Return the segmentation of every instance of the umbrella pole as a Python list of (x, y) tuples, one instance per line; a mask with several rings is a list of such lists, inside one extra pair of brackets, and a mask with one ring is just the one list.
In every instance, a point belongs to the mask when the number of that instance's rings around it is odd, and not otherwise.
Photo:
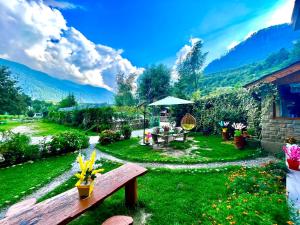
[(143, 132), (143, 144), (145, 144), (145, 138), (146, 124), (146, 103), (144, 106), (144, 110), (143, 114), (144, 112), (143, 125), (143, 129), (144, 127)]

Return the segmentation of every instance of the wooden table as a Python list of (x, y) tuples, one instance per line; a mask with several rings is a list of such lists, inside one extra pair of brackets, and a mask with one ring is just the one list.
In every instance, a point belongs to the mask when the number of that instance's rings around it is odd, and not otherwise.
[(83, 213), (90, 208), (105, 200), (108, 197), (120, 189), (125, 186), (125, 198), (127, 206), (132, 206), (136, 204), (137, 200), (137, 177), (144, 175), (148, 170), (135, 164), (128, 163), (116, 169), (97, 177), (95, 181), (94, 191), (90, 197), (82, 200), (79, 199), (78, 192), (76, 187), (72, 189), (37, 204), (24, 206), (21, 208), (15, 206), (16, 210), (10, 210), (10, 214), (2, 220), (0, 220), (0, 225), (31, 225), (35, 224), (44, 225), (66, 224)]

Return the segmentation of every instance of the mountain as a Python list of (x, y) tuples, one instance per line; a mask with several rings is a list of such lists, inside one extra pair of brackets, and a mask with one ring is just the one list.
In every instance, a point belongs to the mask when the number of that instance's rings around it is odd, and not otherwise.
[(286, 24), (282, 24), (273, 26), (260, 30), (247, 39), (236, 46), (232, 49), (226, 54), (218, 59), (212, 61), (204, 70), (204, 74), (209, 74), (237, 68), (242, 66), (260, 61), (268, 57), (271, 53), (276, 52), (282, 48), (290, 49), (295, 41), (300, 39), (300, 31), (294, 31), (291, 25)]
[(45, 73), (38, 71), (32, 69), (22, 64), (21, 64), (3, 59), (0, 59), (0, 66), (7, 66), (12, 73), (12, 78), (17, 81), (17, 86), (19, 86), (25, 94), (29, 95), (32, 99), (36, 99), (57, 102), (70, 93), (73, 93), (78, 101), (78, 102), (83, 103), (113, 103), (113, 93), (104, 88), (96, 87), (88, 85), (83, 85), (75, 83), (70, 81), (57, 79), (52, 77)]

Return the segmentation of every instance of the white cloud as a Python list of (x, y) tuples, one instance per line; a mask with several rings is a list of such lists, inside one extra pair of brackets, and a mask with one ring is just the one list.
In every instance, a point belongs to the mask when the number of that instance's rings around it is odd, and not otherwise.
[(195, 43), (201, 40), (202, 39), (196, 38), (190, 38), (189, 43), (189, 44), (184, 45), (176, 54), (176, 60), (173, 66), (172, 65), (171, 76), (173, 82), (178, 80), (177, 66), (178, 66), (180, 62), (184, 60), (189, 52), (191, 52), (192, 49)]
[(240, 43), (239, 41), (233, 41), (227, 46), (227, 50), (231, 50), (232, 49)]
[(268, 16), (268, 18), (266, 22), (266, 26), (270, 26), (280, 24), (286, 23), (290, 23), (295, 0), (284, 0), (283, 3), (276, 7)]
[(11, 60), (22, 63), (34, 69), (40, 70), (60, 79), (67, 79), (79, 83), (102, 87), (112, 90), (115, 86), (115, 75), (117, 72), (132, 73), (141, 73), (143, 69), (132, 66), (131, 62), (121, 56), (122, 50), (117, 50), (110, 47), (94, 43), (89, 40), (79, 31), (72, 27), (68, 27), (65, 19), (59, 10), (50, 7), (41, 1), (13, 0), (0, 0), (0, 30), (5, 31), (0, 33), (0, 55), (4, 55)]
[(44, 0), (44, 2), (46, 5), (60, 9), (71, 9), (82, 8), (82, 6), (76, 5), (72, 3), (66, 1), (50, 0)]

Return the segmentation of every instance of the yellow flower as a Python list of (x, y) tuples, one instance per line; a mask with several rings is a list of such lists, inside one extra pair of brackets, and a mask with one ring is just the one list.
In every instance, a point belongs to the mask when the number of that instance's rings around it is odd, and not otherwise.
[(84, 169), (84, 165), (82, 156), (80, 154), (77, 159), (78, 163), (79, 161), (80, 169), (83, 170)]
[(287, 221), (287, 224), (292, 225), (295, 223), (291, 221)]
[(91, 173), (94, 174), (100, 173), (104, 171), (104, 169), (99, 169), (95, 170)]

